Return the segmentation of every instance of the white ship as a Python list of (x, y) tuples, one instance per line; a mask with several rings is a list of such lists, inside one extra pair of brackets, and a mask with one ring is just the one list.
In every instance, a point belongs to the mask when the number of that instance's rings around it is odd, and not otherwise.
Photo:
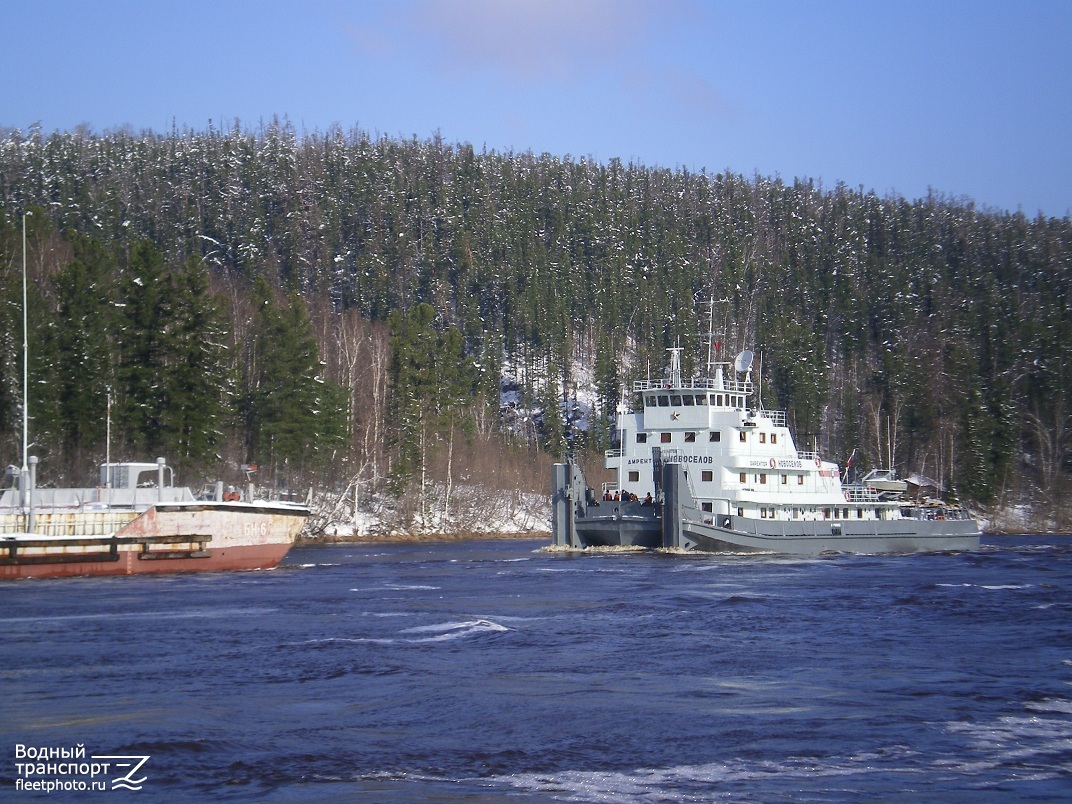
[(719, 360), (713, 339), (709, 347), (707, 377), (682, 378), (680, 348), (670, 349), (671, 367), (663, 381), (638, 380), (633, 387), (642, 407), (633, 412), (620, 405), (617, 424), (621, 447), (606, 452), (605, 465), (617, 478), (598, 492), (588, 487), (579, 466), (571, 462), (554, 465), (552, 544), (577, 549), (602, 546), (669, 548), (687, 551), (815, 554), (829, 551), (863, 553), (969, 550), (979, 547), (980, 528), (961, 506), (929, 501), (921, 504), (904, 498), (905, 485), (889, 470), (874, 472), (859, 483), (842, 485), (838, 465), (814, 451), (799, 450), (789, 429), (785, 411), (766, 410), (755, 405), (751, 351), (743, 351), (732, 361)]

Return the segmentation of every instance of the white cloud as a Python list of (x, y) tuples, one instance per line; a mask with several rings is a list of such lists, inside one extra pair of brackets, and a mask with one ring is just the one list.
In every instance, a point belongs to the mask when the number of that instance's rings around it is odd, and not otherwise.
[(431, 48), (431, 54), (440, 66), (456, 74), (466, 75), (491, 70), (513, 78), (567, 81), (615, 63), (622, 63), (631, 56), (646, 51), (646, 31), (657, 7), (639, 0), (423, 0), (404, 9), (413, 27)]

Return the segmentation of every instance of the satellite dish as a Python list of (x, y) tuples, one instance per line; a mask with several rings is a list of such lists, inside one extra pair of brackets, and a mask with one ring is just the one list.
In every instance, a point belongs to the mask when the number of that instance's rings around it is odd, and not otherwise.
[(736, 357), (734, 365), (736, 373), (744, 373), (749, 371), (752, 365), (754, 356), (752, 351), (748, 350), (742, 350)]

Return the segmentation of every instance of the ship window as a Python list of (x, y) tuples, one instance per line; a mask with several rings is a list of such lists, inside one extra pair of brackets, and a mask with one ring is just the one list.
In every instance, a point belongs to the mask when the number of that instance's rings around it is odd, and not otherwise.
[(670, 403), (668, 395), (658, 395), (658, 407), (668, 407)]
[(739, 476), (739, 480), (742, 484), (747, 482), (746, 477), (746, 473), (742, 472)]
[(701, 505), (701, 510), (705, 512), (713, 512), (713, 504), (710, 502), (702, 502)]
[(798, 485), (804, 485), (804, 475), (800, 474), (802, 475), (798, 475)]
[(863, 518), (863, 512), (861, 508), (857, 508), (856, 510), (858, 520)]
[(683, 402), (685, 406), (694, 406), (694, 395), (683, 395)]
[(638, 432), (636, 435), (636, 443), (641, 444), (647, 444), (647, 433)]
[(696, 432), (686, 432), (683, 440), (687, 443), (695, 443), (696, 439)]
[(761, 444), (765, 444), (766, 442), (766, 433), (759, 433), (759, 440)]
[(771, 436), (771, 443), (776, 445), (777, 441), (777, 433), (772, 433)]
[(793, 509), (793, 513), (792, 515), (794, 519), (799, 519), (800, 517), (800, 509), (796, 508)]
[(645, 406), (650, 407), (654, 407), (656, 404), (656, 397), (653, 395), (648, 395), (644, 397), (645, 401)]
[(701, 472), (701, 480), (705, 482), (709, 482), (713, 481), (713, 472), (709, 470), (705, 470)]
[(831, 515), (830, 509), (824, 507), (823, 512), (823, 518), (825, 519), (829, 519)]
[(767, 518), (767, 509), (765, 508), (760, 508), (761, 518)]
[(709, 441), (714, 442), (720, 442), (721, 438), (721, 434), (720, 431), (713, 431), (709, 433)]
[(723, 404), (723, 395), (719, 394), (716, 398), (717, 398), (717, 403), (716, 401), (717, 406), (721, 407)]
[(746, 431), (742, 430), (741, 429), (739, 436), (739, 440), (742, 442), (746, 442), (747, 438), (747, 436)]
[(639, 482), (639, 471), (630, 471), (628, 474), (628, 479), (630, 483), (634, 483)]
[(844, 519), (848, 519), (849, 517), (849, 511), (848, 507), (843, 509), (843, 514), (842, 518)]
[(759, 476), (759, 483), (762, 484), (766, 484), (767, 480), (767, 474), (762, 472)]
[(782, 476), (781, 474), (781, 479), (782, 485), (787, 485), (788, 483), (788, 476), (787, 474), (783, 474)]
[(682, 403), (680, 395), (672, 395), (670, 398), (671, 406), (681, 406)]
[(741, 517), (745, 516), (744, 515), (743, 507), (738, 507), (737, 512), (737, 516)]
[(661, 443), (671, 443), (671, 433), (667, 432), (663, 432), (660, 436)]

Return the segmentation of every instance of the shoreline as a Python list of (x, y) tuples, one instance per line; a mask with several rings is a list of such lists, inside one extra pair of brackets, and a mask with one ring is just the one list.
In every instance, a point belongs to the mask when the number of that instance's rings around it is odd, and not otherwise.
[(444, 543), (470, 541), (545, 539), (550, 540), (551, 536), (550, 531), (531, 531), (527, 532), (465, 532), (453, 534), (434, 533), (426, 534), (396, 534), (388, 535), (378, 534), (363, 536), (300, 537), (294, 541), (294, 546), (302, 546), (322, 544), (373, 544), (396, 543)]

